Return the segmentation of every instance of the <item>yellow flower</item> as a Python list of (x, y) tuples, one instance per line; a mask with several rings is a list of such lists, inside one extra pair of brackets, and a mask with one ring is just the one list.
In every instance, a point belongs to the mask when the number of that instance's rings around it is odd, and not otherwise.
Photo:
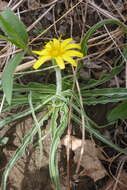
[(72, 38), (69, 38), (62, 41), (61, 39), (56, 39), (54, 38), (53, 40), (48, 42), (41, 51), (31, 51), (34, 53), (38, 55), (39, 55), (39, 57), (37, 61), (35, 63), (33, 67), (34, 69), (38, 69), (42, 64), (49, 60), (55, 60), (57, 64), (60, 68), (60, 69), (64, 69), (65, 67), (65, 62), (69, 63), (73, 66), (77, 66), (77, 64), (73, 57), (83, 57), (83, 54), (77, 50), (73, 50), (76, 49), (81, 49), (80, 45), (74, 43)]

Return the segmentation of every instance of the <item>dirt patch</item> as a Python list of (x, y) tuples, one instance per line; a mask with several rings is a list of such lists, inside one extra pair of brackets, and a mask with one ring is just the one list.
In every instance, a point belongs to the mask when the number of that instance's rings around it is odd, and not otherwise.
[[(39, 147), (32, 147), (34, 146), (34, 142), (37, 140), (38, 136), (36, 134), (35, 138), (32, 143), (30, 143), (25, 152), (22, 156), (20, 160), (16, 163), (15, 167), (11, 170), (8, 181), (8, 187), (7, 185), (8, 190), (14, 189), (17, 190), (21, 189), (21, 190), (25, 189), (26, 190), (31, 189), (36, 190), (40, 190), (44, 188), (44, 186), (46, 190), (51, 189), (51, 185), (50, 181), (48, 165), (49, 153), (50, 148), (51, 140), (50, 136), (46, 138), (47, 139), (43, 141), (43, 156), (41, 164), (40, 163), (39, 158), (40, 160), (40, 154)], [(9, 125), (9, 129), (5, 131), (4, 137), (9, 137), (9, 140), (5, 147), (3, 147), (2, 151), (2, 155), (1, 155), (3, 162), (1, 162), (1, 175), (4, 168), (13, 155), (17, 148), (21, 146), (21, 143), (25, 135), (29, 133), (33, 126), (33, 119), (29, 118), (18, 124), (13, 125), (10, 127)], [(44, 130), (43, 133), (45, 133)]]

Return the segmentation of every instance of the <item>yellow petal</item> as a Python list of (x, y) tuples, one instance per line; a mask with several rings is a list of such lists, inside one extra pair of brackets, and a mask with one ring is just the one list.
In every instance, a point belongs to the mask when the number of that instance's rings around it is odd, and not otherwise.
[(60, 69), (64, 69), (65, 67), (65, 65), (63, 59), (61, 57), (57, 57), (55, 58), (56, 62), (60, 68)]
[(41, 54), (41, 51), (32, 51), (32, 53), (39, 55)]
[(66, 51), (64, 55), (69, 56), (83, 57), (83, 54), (81, 52), (74, 50), (70, 50)]
[(62, 41), (61, 44), (61, 48), (63, 48), (67, 46), (67, 44), (68, 44), (74, 40), (72, 38), (68, 38), (68, 39)]
[(60, 44), (60, 41), (59, 40), (54, 38), (53, 41), (54, 47), (59, 48)]
[(48, 42), (45, 46), (45, 48), (49, 49), (52, 48), (52, 41)]
[(75, 60), (68, 56), (63, 56), (63, 59), (67, 62), (71, 64), (73, 66), (77, 66), (77, 64)]
[(50, 59), (50, 57), (48, 56), (40, 56), (38, 60), (37, 60), (33, 66), (34, 69), (38, 69), (43, 63)]
[(65, 49), (63, 50), (66, 50), (74, 48), (81, 49), (80, 45), (74, 43), (72, 44), (65, 45), (67, 46), (63, 48)]
[(34, 53), (38, 55), (47, 55), (48, 53), (46, 49), (39, 51), (31, 51)]

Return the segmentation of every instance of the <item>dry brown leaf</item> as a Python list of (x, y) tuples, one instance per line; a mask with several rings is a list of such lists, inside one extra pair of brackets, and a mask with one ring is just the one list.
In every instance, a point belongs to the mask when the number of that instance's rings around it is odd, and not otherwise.
[[(89, 176), (94, 179), (94, 183), (95, 182), (100, 179), (106, 176), (106, 171), (102, 165), (99, 159), (98, 158), (98, 151), (93, 142), (89, 140), (85, 140), (84, 147), (84, 151), (82, 159), (80, 164), (83, 168), (83, 172), (82, 170), (83, 175), (85, 175)], [(64, 137), (61, 142), (63, 145), (68, 146), (68, 142), (70, 147), (73, 150), (75, 154), (74, 158), (74, 162), (77, 163), (78, 163), (80, 155), (80, 150), (82, 142), (82, 140), (74, 137), (75, 136), (71, 136), (69, 137), (68, 135)]]
[(41, 8), (40, 7), (40, 1), (38, 0), (28, 0), (28, 8), (32, 10), (33, 9)]
[[(106, 170), (105, 170), (97, 156), (98, 152), (97, 154), (97, 150), (96, 148), (94, 143), (93, 145), (93, 142), (89, 140), (85, 140), (84, 151), (84, 153), (81, 161), (81, 165), (84, 169), (84, 170), (83, 174), (89, 176), (94, 179), (95, 182), (100, 179), (104, 177), (105, 177), (106, 173)], [(76, 163), (78, 162), (80, 153), (80, 148), (76, 150), (75, 153), (74, 159)]]
[(118, 180), (116, 176), (116, 180), (112, 179), (108, 180), (106, 184), (102, 189), (103, 190), (127, 190), (127, 173), (123, 170), (120, 175), (119, 179)]
[(5, 1), (0, 1), (0, 13), (2, 11), (7, 7), (8, 3)]
[(71, 150), (72, 149), (74, 151), (80, 147), (81, 147), (81, 142), (82, 144), (81, 139), (79, 139), (73, 136), (66, 135), (61, 141), (61, 144), (67, 147), (69, 144)]

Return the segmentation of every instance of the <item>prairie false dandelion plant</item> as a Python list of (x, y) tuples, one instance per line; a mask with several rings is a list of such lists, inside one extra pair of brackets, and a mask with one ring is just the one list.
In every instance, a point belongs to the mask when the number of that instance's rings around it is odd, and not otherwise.
[[(50, 154), (49, 164), (50, 174), (52, 181), (55, 185), (57, 190), (60, 190), (60, 184), (58, 166), (56, 159), (56, 153), (59, 140), (64, 131), (67, 126), (68, 119), (69, 115), (67, 102), (63, 101), (66, 99), (63, 94), (62, 91), (62, 80), (61, 69), (65, 69), (65, 64), (68, 63), (72, 65), (73, 66), (77, 66), (77, 63), (74, 57), (83, 57), (83, 55), (80, 51), (81, 47), (77, 44), (72, 40), (74, 39), (70, 38), (63, 40), (54, 38), (53, 40), (48, 42), (41, 51), (31, 51), (34, 53), (40, 56), (33, 66), (34, 69), (37, 69), (43, 64), (47, 61), (52, 60), (50, 61), (54, 64), (52, 65), (57, 65), (57, 67), (55, 67), (56, 79), (56, 95), (54, 99), (52, 107), (53, 107), (53, 113), (51, 118), (52, 132), (51, 131), (52, 137), (52, 142)], [(57, 123), (58, 118), (60, 120), (60, 124)]]

